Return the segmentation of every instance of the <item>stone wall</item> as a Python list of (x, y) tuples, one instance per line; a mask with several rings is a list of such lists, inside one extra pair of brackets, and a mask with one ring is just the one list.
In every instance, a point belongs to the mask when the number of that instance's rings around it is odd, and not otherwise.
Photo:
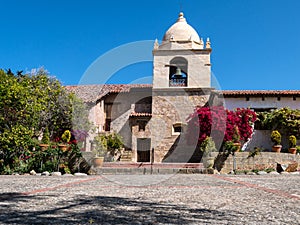
[[(201, 89), (179, 89), (153, 89), (152, 111), (151, 128), (151, 132), (152, 136), (151, 145), (154, 150), (154, 162), (186, 162), (187, 157), (186, 157), (181, 154), (187, 154), (185, 148), (187, 147), (184, 139), (185, 135), (185, 130), (188, 116), (193, 112), (196, 106), (203, 106), (208, 100), (210, 92), (210, 89), (205, 90)], [(181, 124), (182, 128), (181, 134), (174, 131), (174, 124)]]
[[(297, 155), (286, 153), (262, 152), (259, 154), (253, 157), (249, 157), (249, 152), (237, 152), (236, 154), (235, 152), (236, 168), (238, 170), (246, 170), (261, 169), (272, 168), (276, 169), (276, 163), (284, 163), (296, 161), (300, 164), (300, 155)], [(223, 168), (219, 171), (222, 173), (228, 173), (233, 170), (234, 163), (234, 159), (232, 155), (229, 155), (225, 161)], [(213, 157), (217, 157), (218, 153), (213, 153)]]

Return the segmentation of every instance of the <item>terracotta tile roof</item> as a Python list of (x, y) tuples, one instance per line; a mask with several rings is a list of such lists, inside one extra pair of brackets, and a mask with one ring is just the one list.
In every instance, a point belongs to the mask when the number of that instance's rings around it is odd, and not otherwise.
[(66, 90), (75, 93), (77, 97), (81, 98), (84, 102), (95, 102), (99, 99), (110, 93), (128, 93), (133, 88), (150, 88), (153, 86), (150, 84), (102, 84), (98, 85), (81, 85), (65, 86)]
[(300, 96), (300, 90), (225, 90), (221, 91), (216, 91), (222, 93), (224, 97), (230, 97), (247, 96), (263, 96), (261, 95), (268, 96)]
[[(68, 91), (73, 92), (80, 98), (85, 102), (95, 102), (99, 99), (110, 93), (128, 93), (131, 89), (136, 88), (152, 88), (152, 84), (105, 84), (99, 85), (82, 85), (64, 86)], [(260, 96), (264, 95), (265, 96), (300, 96), (300, 90), (216, 90), (215, 93), (223, 94), (224, 97), (231, 97), (252, 96)]]
[(141, 113), (133, 112), (128, 116), (133, 117), (151, 117), (152, 115), (152, 113)]

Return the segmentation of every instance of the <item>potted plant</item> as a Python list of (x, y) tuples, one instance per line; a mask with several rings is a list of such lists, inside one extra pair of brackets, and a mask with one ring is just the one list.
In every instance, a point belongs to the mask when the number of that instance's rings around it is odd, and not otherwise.
[(296, 146), (297, 139), (296, 138), (294, 135), (290, 135), (289, 138), (289, 152), (292, 154), (296, 154), (297, 149)]
[(46, 127), (43, 133), (43, 136), (40, 144), (38, 145), (40, 146), (42, 151), (46, 150), (49, 146), (50, 142), (50, 136), (49, 132), (48, 127)]
[[(122, 150), (122, 149), (124, 146), (122, 138), (119, 134), (115, 133), (111, 133), (111, 134), (106, 135), (107, 150), (109, 151), (111, 157), (112, 156), (114, 158), (119, 154), (121, 154)], [(116, 160), (115, 158), (114, 160)]]
[(107, 153), (107, 140), (105, 135), (99, 135), (95, 137), (93, 141), (93, 151), (92, 151), (94, 156), (93, 159), (93, 166), (97, 168), (100, 167), (102, 167), (106, 153)]
[(277, 130), (273, 130), (271, 134), (271, 140), (274, 144), (272, 148), (273, 151), (276, 152), (280, 152), (282, 147), (281, 142), (281, 135), (279, 131)]
[(97, 168), (102, 167), (102, 166), (104, 162), (105, 155), (105, 151), (101, 149), (96, 149), (94, 152), (93, 162), (93, 166)]
[(67, 143), (70, 142), (71, 136), (71, 132), (69, 130), (65, 130), (61, 137), (62, 143), (61, 142), (58, 146), (62, 151), (66, 151), (68, 147)]
[(214, 159), (216, 159), (212, 156), (212, 152), (216, 152), (217, 150), (215, 146), (215, 143), (211, 137), (206, 137), (203, 142), (202, 142), (200, 146), (200, 150), (203, 154), (203, 164), (205, 168), (212, 168), (214, 164)]
[(233, 145), (236, 146), (235, 150), (236, 152), (240, 151), (241, 146), (240, 139), (240, 134), (238, 126), (236, 125), (234, 128), (233, 136), (232, 137)]

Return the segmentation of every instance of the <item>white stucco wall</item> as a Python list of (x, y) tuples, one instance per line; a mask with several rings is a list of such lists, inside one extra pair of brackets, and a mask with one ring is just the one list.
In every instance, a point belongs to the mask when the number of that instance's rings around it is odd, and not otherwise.
[(204, 87), (202, 88), (207, 88), (211, 86), (210, 75), (210, 52), (203, 50), (194, 51), (186, 50), (176, 50), (162, 51), (158, 50), (154, 51), (153, 74), (153, 88), (169, 88), (169, 67), (165, 65), (169, 65), (171, 60), (176, 57), (181, 57), (185, 58), (188, 62), (188, 70), (187, 68), (188, 78), (187, 82), (189, 87), (194, 88)]
[(225, 107), (230, 110), (232, 110), (238, 108), (278, 108), (289, 107), (292, 109), (300, 109), (300, 98), (296, 98), (294, 101), (292, 96), (287, 96), (289, 97), (281, 97), (279, 101), (276, 97), (265, 97), (263, 102), (262, 97), (250, 97), (248, 102), (245, 97), (241, 98), (233, 98), (225, 97)]

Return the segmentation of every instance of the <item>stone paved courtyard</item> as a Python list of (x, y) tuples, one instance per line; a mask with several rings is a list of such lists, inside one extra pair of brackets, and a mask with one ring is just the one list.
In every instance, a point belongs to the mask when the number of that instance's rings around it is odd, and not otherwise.
[(0, 224), (6, 224), (300, 224), (300, 175), (247, 175), (241, 176), (227, 175), (175, 174), (171, 175), (123, 175), (68, 177), (62, 176), (58, 177), (40, 176), (0, 176)]

